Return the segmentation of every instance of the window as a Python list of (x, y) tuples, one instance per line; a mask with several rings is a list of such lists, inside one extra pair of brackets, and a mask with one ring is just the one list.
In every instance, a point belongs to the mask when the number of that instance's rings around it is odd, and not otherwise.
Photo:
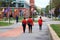
[(17, 0), (12, 0), (15, 1)]
[(8, 2), (10, 0), (5, 0)]
[(24, 7), (24, 3), (18, 3), (18, 7)]
[(16, 3), (14, 3), (10, 5), (12, 6), (10, 7), (16, 7)]
[[(6, 0), (8, 2), (11, 0)], [(17, 0), (13, 0), (11, 1), (15, 1)]]
[(6, 7), (6, 3), (4, 2), (2, 2), (2, 7)]

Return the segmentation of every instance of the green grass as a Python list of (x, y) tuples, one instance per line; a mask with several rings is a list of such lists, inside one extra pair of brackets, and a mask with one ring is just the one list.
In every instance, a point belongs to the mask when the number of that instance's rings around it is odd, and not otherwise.
[(60, 21), (60, 18), (53, 18), (54, 21)]
[[(8, 19), (7, 18), (3, 18), (2, 22), (3, 21), (7, 21)], [(10, 21), (16, 20), (16, 18), (10, 18)], [(23, 19), (23, 15), (21, 18), (20, 16), (18, 20), (22, 20)]]
[[(21, 22), (23, 22), (21, 21), (25, 18), (23, 16), (21, 17), (19, 17), (18, 21)], [(10, 21), (17, 20), (14, 18), (10, 18)], [(1, 21), (7, 21), (9, 19), (5, 18)], [(34, 22), (38, 22), (38, 20), (34, 20)], [(34, 16), (34, 18), (35, 18), (35, 17)]]
[(38, 20), (34, 20), (34, 22), (38, 22)]
[(23, 18), (24, 19), (23, 15), (22, 17), (19, 17), (19, 22), (22, 22)]
[(60, 21), (60, 19), (53, 19), (56, 21)]
[(10, 23), (4, 22), (0, 22), (0, 26), (7, 26), (12, 25), (12, 23), (8, 24)]
[(54, 29), (52, 30), (56, 30), (55, 31), (60, 38), (60, 24), (51, 24), (51, 27)]

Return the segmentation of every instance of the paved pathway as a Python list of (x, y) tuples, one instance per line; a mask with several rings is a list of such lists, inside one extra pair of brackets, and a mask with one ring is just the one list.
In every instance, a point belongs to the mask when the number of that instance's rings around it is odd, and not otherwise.
[(28, 32), (27, 30), (25, 34), (23, 34), (16, 39), (19, 40), (50, 40), (50, 35), (48, 31), (47, 25), (45, 23), (43, 24), (43, 28), (40, 32), (39, 29), (39, 28), (37, 24), (35, 24), (35, 26), (33, 28), (33, 33), (28, 33)]
[[(28, 33), (28, 25), (26, 28), (26, 33), (24, 33), (22, 32), (22, 28), (21, 23), (18, 23), (13, 25), (8, 28), (3, 28), (1, 29), (0, 27), (0, 40), (51, 40), (50, 34), (48, 28), (47, 24), (49, 24), (47, 22), (49, 21), (45, 20), (45, 22), (43, 22), (42, 30), (39, 30), (39, 27), (37, 23), (35, 23), (35, 25), (33, 27), (33, 32), (32, 33)], [(2, 31), (3, 31), (3, 32), (2, 33)]]
[[(22, 32), (22, 27), (21, 26), (13, 29), (11, 29), (2, 33), (0, 33), (0, 40), (50, 40), (50, 36), (47, 25), (44, 21), (43, 26), (43, 27), (41, 31), (39, 31), (39, 28), (37, 23), (36, 22), (33, 28), (33, 33), (28, 33), (28, 26), (26, 32), (25, 34), (23, 33)], [(19, 24), (19, 23), (18, 22), (18, 24)]]

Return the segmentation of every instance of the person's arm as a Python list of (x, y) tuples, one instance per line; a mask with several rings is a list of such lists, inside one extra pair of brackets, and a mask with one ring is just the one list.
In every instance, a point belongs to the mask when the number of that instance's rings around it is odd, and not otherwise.
[(42, 18), (41, 21), (43, 22)]
[(34, 27), (34, 23), (32, 19), (32, 24)]
[(26, 19), (26, 23), (27, 25), (27, 21)]

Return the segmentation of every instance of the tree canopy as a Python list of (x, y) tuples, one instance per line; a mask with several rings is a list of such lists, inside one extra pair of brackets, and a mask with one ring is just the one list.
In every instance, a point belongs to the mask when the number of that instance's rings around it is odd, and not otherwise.
[(53, 8), (55, 8), (54, 14), (56, 18), (59, 14), (60, 16), (59, 8), (60, 10), (60, 0), (50, 0), (50, 4), (46, 6), (46, 13), (48, 13), (50, 9), (51, 10)]

